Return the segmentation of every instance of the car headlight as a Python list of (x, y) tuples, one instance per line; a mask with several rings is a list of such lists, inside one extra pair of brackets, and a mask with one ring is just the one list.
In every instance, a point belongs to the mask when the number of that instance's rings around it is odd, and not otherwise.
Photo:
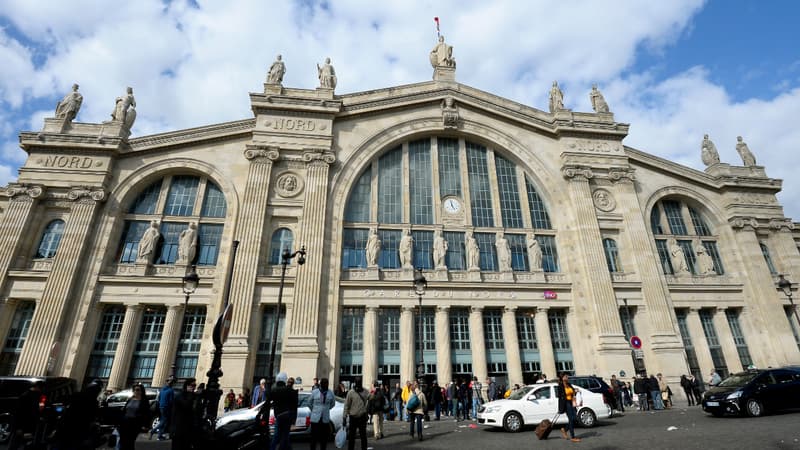
[(728, 395), (727, 395), (726, 399), (729, 400), (731, 400), (739, 398), (742, 396), (742, 391), (736, 391), (732, 393)]
[(498, 412), (500, 411), (502, 407), (500, 406), (492, 406), (487, 408), (486, 408), (484, 412), (487, 413), (493, 413)]

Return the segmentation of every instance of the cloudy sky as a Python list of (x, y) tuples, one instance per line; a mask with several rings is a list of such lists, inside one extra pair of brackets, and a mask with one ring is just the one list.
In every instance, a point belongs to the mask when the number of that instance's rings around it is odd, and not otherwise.
[(735, 150), (736, 135), (742, 135), (769, 177), (784, 179), (784, 191), (778, 195), (788, 217), (800, 222), (800, 151), (800, 67), (798, 13), (800, 5), (790, 1), (711, 0), (627, 1), (530, 0), (499, 2), (473, 1), (298, 1), (232, 0), (224, 1), (0, 0), (0, 185), (13, 180), (26, 155), (17, 145), (20, 130), (38, 130), (73, 83), (78, 81), (84, 100), (77, 122), (107, 121), (115, 99), (129, 86), (134, 87), (138, 117), (132, 133), (136, 136), (251, 117), (248, 92), (260, 91), (269, 65), (280, 52), (286, 63), (285, 87), (315, 88), (318, 83), (315, 64), (330, 56), (337, 71), (339, 94), (431, 80), (428, 53), (436, 39), (434, 17), (439, 16), (442, 30), (458, 61), (457, 81), (545, 110), (551, 81), (557, 79), (564, 90), (566, 106), (578, 111), (591, 111), (588, 95), (592, 83), (598, 83), (618, 121), (632, 124), (625, 144), (700, 170), (700, 143), (705, 132), (715, 142), (723, 163), (742, 164)]

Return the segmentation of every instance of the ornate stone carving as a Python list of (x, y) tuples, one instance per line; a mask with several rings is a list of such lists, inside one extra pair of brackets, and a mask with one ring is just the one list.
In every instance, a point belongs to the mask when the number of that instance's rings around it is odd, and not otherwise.
[(759, 227), (758, 221), (753, 217), (735, 217), (731, 219), (730, 218), (729, 222), (732, 228), (741, 230), (748, 229), (753, 230)]
[(276, 191), (281, 197), (288, 198), (296, 196), (302, 192), (304, 185), (303, 179), (298, 175), (292, 172), (286, 172), (277, 177), (275, 187)]
[(320, 83), (319, 87), (324, 88), (335, 89), (337, 83), (337, 79), (334, 68), (330, 63), (330, 58), (326, 58), (324, 64), (321, 66), (317, 63), (318, 76)]
[(784, 218), (782, 219), (771, 219), (769, 225), (771, 229), (779, 231), (783, 229), (787, 231), (793, 231), (795, 227), (793, 222), (790, 219)]
[(323, 162), (328, 164), (332, 164), (337, 160), (333, 152), (328, 151), (321, 149), (312, 149), (304, 152), (302, 158), (304, 162), (308, 163)]
[(685, 275), (690, 274), (683, 249), (681, 247), (677, 242), (675, 238), (671, 238), (669, 241), (669, 245), (670, 257), (673, 268), (675, 275)]
[(526, 241), (528, 251), (529, 263), (531, 272), (537, 272), (542, 270), (543, 253), (540, 245), (538, 241), (533, 233), (528, 233)]
[(400, 263), (402, 268), (407, 269), (413, 269), (412, 257), (412, 253), (413, 245), (414, 240), (409, 229), (403, 229), (402, 236), (399, 244), (398, 251)]
[(279, 54), (276, 59), (272, 64), (268, 72), (267, 77), (267, 83), (272, 84), (281, 84), (286, 70), (285, 65), (282, 60), (282, 56)]
[(755, 157), (747, 145), (743, 140), (742, 136), (737, 136), (736, 150), (739, 154), (742, 159), (744, 166), (756, 166), (756, 161)]
[(73, 121), (77, 115), (81, 106), (84, 97), (78, 92), (79, 86), (77, 83), (72, 85), (72, 92), (68, 93), (56, 106), (55, 115), (56, 119), (63, 119), (68, 123)]
[(553, 84), (550, 91), (549, 100), (549, 109), (551, 113), (558, 111), (565, 110), (563, 99), (563, 93), (559, 87), (557, 81), (553, 81)]
[(141, 238), (138, 246), (136, 262), (138, 263), (149, 264), (151, 263), (155, 253), (155, 249), (161, 234), (158, 228), (158, 222), (154, 220), (150, 222), (150, 227), (146, 230)]
[(612, 194), (608, 190), (600, 188), (595, 190), (592, 196), (594, 204), (596, 208), (602, 211), (607, 212), (614, 210), (616, 206), (616, 202)]
[(436, 230), (434, 235), (433, 250), (433, 256), (434, 264), (436, 269), (447, 269), (445, 259), (448, 248), (448, 243), (443, 237), (442, 230)]
[(122, 122), (125, 129), (130, 130), (136, 118), (136, 109), (135, 111), (136, 104), (132, 87), (127, 87), (126, 92), (123, 96), (117, 97), (115, 101), (115, 107), (112, 113), (111, 112), (112, 121), (117, 122)]
[(90, 199), (96, 202), (100, 202), (106, 200), (106, 192), (101, 189), (97, 189), (86, 186), (81, 187), (75, 187), (70, 190), (67, 194), (67, 198), (73, 201)]
[(280, 154), (278, 149), (273, 147), (253, 146), (248, 146), (244, 153), (245, 158), (254, 162), (270, 162), (278, 160), (280, 158)]
[(720, 158), (717, 150), (713, 142), (709, 138), (708, 134), (705, 134), (703, 140), (701, 144), (701, 158), (703, 163), (707, 166), (715, 164), (720, 163)]
[(635, 175), (632, 169), (628, 168), (610, 168), (608, 172), (608, 178), (611, 180), (616, 182), (621, 181), (631, 182), (635, 180)]
[(190, 222), (187, 228), (181, 232), (179, 237), (178, 254), (176, 264), (187, 264), (191, 263), (195, 256), (197, 243), (197, 224), (194, 222)]
[(367, 266), (370, 267), (378, 267), (378, 256), (380, 252), (381, 245), (381, 241), (378, 236), (377, 227), (371, 227), (365, 249)]
[(442, 116), (443, 124), (444, 128), (457, 128), (460, 120), (459, 112), (457, 107), (453, 98), (447, 96), (442, 102), (441, 106), (442, 112)]
[(432, 67), (449, 67), (456, 68), (456, 62), (453, 56), (453, 47), (445, 43), (445, 39), (443, 35), (440, 35), (437, 43), (431, 51), (430, 50), (429, 59)]
[(562, 169), (562, 173), (564, 177), (573, 181), (584, 181), (590, 179), (594, 177), (594, 175), (591, 168), (582, 166), (574, 166), (564, 166)]
[(28, 201), (39, 198), (43, 195), (44, 191), (43, 187), (38, 185), (14, 184), (9, 184), (2, 193), (2, 195), (12, 198), (13, 201), (21, 200)]
[(511, 253), (509, 244), (502, 231), (496, 232), (496, 238), (495, 245), (496, 249), (499, 268), (499, 271), (506, 272), (511, 271)]
[(694, 243), (694, 251), (696, 256), (697, 264), (697, 270), (699, 275), (716, 275), (713, 260), (706, 250), (702, 243), (699, 240)]
[(473, 235), (473, 231), (467, 231), (465, 239), (466, 245), (466, 253), (467, 267), (469, 271), (480, 271), (480, 252), (479, 247), (476, 240)]
[(609, 113), (609, 108), (602, 94), (598, 89), (596, 84), (593, 84), (591, 93), (590, 94), (590, 99), (592, 106), (593, 110), (598, 113)]

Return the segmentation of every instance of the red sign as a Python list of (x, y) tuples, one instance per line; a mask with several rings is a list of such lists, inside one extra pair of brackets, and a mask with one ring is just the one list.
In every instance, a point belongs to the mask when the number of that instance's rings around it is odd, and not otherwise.
[(557, 299), (557, 293), (553, 291), (547, 290), (548, 291), (544, 291), (544, 298), (547, 299)]
[(642, 343), (641, 339), (637, 336), (632, 336), (630, 340), (630, 345), (635, 349), (640, 349), (642, 345)]

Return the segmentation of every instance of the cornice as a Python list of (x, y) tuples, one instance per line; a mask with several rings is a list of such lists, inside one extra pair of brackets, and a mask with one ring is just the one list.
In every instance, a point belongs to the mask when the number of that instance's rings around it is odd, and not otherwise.
[(255, 127), (255, 118), (210, 125), (140, 137), (129, 140), (130, 150), (135, 152), (164, 147), (170, 147), (233, 136), (251, 133)]

